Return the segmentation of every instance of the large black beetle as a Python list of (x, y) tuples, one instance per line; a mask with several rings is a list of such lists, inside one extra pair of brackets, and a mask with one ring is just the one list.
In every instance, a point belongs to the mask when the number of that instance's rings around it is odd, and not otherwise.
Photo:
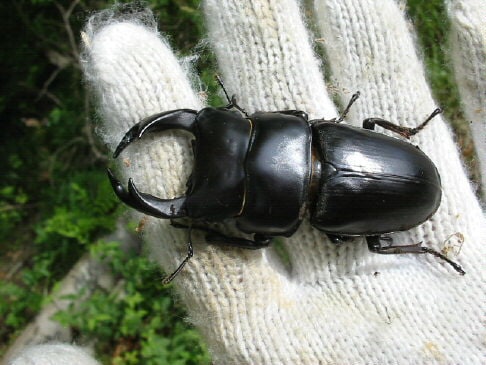
[[(194, 135), (194, 167), (185, 196), (169, 199), (161, 199), (139, 191), (130, 178), (127, 191), (109, 170), (109, 177), (117, 196), (128, 205), (146, 214), (165, 219), (191, 218), (189, 226), (172, 220), (175, 227), (201, 229), (207, 232), (206, 241), (251, 249), (266, 247), (274, 236), (291, 236), (298, 228), (306, 212), (310, 211), (310, 222), (316, 228), (324, 232), (336, 243), (357, 236), (365, 236), (370, 251), (382, 254), (429, 253), (446, 261), (459, 273), (465, 274), (461, 267), (440, 253), (420, 244), (394, 245), (387, 233), (407, 230), (422, 223), (431, 217), (438, 208), (441, 200), (441, 185), (439, 173), (430, 159), (418, 148), (407, 142), (372, 131), (378, 125), (408, 138), (419, 131), (441, 110), (437, 109), (417, 128), (401, 127), (379, 118), (365, 119), (363, 129), (341, 123), (359, 94), (355, 94), (340, 117), (329, 120), (309, 120), (305, 112), (293, 110), (248, 114), (225, 92), (230, 104), (220, 108), (205, 108), (199, 111), (188, 109), (173, 110), (150, 116), (133, 126), (125, 135), (114, 153), (115, 158), (127, 146), (145, 134), (173, 129), (185, 130)], [(219, 222), (232, 218), (240, 231), (253, 235), (253, 239), (230, 237), (207, 227), (205, 222)], [(188, 256), (166, 281), (172, 280), (192, 255), (192, 244), (189, 238)]]

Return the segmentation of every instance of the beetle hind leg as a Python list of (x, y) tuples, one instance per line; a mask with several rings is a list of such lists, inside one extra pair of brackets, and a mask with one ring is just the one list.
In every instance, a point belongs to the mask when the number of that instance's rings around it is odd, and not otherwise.
[[(465, 273), (461, 266), (448, 258), (444, 255), (439, 252), (427, 247), (422, 246), (420, 242), (415, 244), (405, 245), (393, 245), (393, 241), (391, 237), (387, 236), (366, 236), (366, 240), (370, 251), (375, 253), (382, 254), (405, 254), (409, 253), (414, 254), (430, 254), (441, 259), (445, 261), (455, 269), (459, 274), (464, 275)], [(388, 244), (384, 245), (383, 246), (382, 241), (388, 241)]]
[(442, 108), (436, 108), (426, 119), (426, 120), (416, 127), (412, 128), (400, 126), (380, 118), (368, 118), (363, 121), (363, 129), (374, 130), (376, 125), (391, 131), (400, 135), (408, 139), (419, 132), (436, 116), (442, 112)]

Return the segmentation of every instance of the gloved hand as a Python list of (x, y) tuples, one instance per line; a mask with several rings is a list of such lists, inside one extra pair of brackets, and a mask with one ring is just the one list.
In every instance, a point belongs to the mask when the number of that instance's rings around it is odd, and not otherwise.
[[(362, 238), (337, 247), (306, 221), (292, 237), (284, 240), (292, 268), (288, 271), (272, 248), (253, 251), (205, 244), (202, 237), (193, 233), (195, 256), (173, 282), (188, 311), (191, 320), (204, 335), (216, 364), (485, 364), (483, 309), (485, 301), (484, 262), (486, 247), (486, 221), (466, 176), (449, 128), (439, 116), (411, 140), (435, 162), (441, 175), (443, 190), (442, 205), (431, 219), (414, 229), (394, 236), (395, 242), (407, 244), (419, 242), (440, 251), (452, 233), (460, 232), (464, 237), (463, 247), (448, 254), (468, 272), (462, 277), (443, 262), (427, 255), (384, 256), (370, 253)], [(438, 106), (434, 101), (415, 48), (410, 28), (399, 5), (393, 1), (331, 0), (315, 1), (315, 16), (328, 58), (323, 66), (317, 58), (299, 6), (292, 0), (225, 1), (207, 0), (204, 5), (210, 40), (218, 60), (220, 74), (230, 92), (238, 95), (238, 102), (247, 112), (297, 109), (307, 111), (311, 118), (331, 118), (338, 115), (327, 91), (333, 88), (344, 105), (357, 89), (362, 97), (353, 105), (346, 121), (359, 126), (366, 117), (380, 117), (404, 126), (416, 126)], [(179, 108), (201, 109), (203, 103), (191, 85), (192, 75), (180, 64), (165, 40), (157, 33), (150, 12), (115, 17), (106, 12), (91, 19), (85, 34), (85, 75), (98, 96), (103, 119), (102, 137), (114, 148), (124, 134), (133, 124), (154, 113)], [(140, 190), (164, 198), (183, 195), (191, 167), (191, 152), (186, 136), (173, 132), (149, 136), (127, 148), (121, 155), (124, 178), (132, 177)], [(186, 254), (187, 232), (170, 226), (168, 221), (151, 218), (145, 227), (145, 236), (153, 255), (167, 272), (173, 271)], [(482, 6), (479, 1), (451, 1), (449, 11), (457, 34), (474, 33), (466, 19), (477, 19)], [(466, 53), (461, 56), (484, 68), (474, 56), (485, 52), (483, 37), (482, 44), (456, 45)], [(486, 90), (485, 72), (460, 90)], [(321, 67), (329, 68), (331, 77), (326, 88)], [(470, 65), (466, 62), (456, 70), (458, 75), (466, 74)], [(469, 99), (463, 102), (467, 112), (473, 106)], [(484, 119), (476, 128), (485, 131)]]

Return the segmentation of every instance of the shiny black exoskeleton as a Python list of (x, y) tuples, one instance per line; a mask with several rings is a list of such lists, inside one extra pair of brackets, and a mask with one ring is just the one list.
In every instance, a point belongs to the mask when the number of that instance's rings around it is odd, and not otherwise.
[[(326, 233), (335, 244), (354, 236), (365, 236), (370, 251), (382, 254), (429, 253), (446, 261), (459, 273), (464, 274), (462, 268), (440, 253), (419, 244), (393, 245), (391, 238), (382, 234), (410, 229), (429, 219), (438, 208), (441, 200), (440, 176), (434, 164), (420, 149), (407, 142), (372, 131), (378, 125), (408, 138), (419, 131), (441, 110), (437, 109), (417, 128), (401, 127), (379, 118), (365, 119), (362, 129), (340, 123), (360, 93), (356, 93), (340, 117), (329, 120), (309, 120), (305, 112), (294, 110), (271, 112), (259, 112), (249, 115), (237, 105), (234, 96), (226, 107), (197, 110), (182, 109), (165, 112), (151, 116), (134, 125), (125, 135), (115, 151), (114, 158), (132, 142), (149, 133), (173, 129), (185, 130), (194, 135), (194, 167), (185, 196), (169, 199), (162, 199), (138, 191), (130, 178), (127, 191), (109, 170), (109, 175), (113, 188), (120, 199), (130, 206), (146, 214), (165, 219), (190, 218), (192, 222), (188, 226), (172, 220), (175, 227), (201, 229), (207, 232), (206, 240), (211, 243), (218, 243), (252, 249), (266, 247), (274, 236), (291, 236), (298, 228), (308, 210), (312, 226)], [(240, 231), (253, 235), (253, 239), (230, 237), (207, 227), (205, 222), (219, 222), (232, 218)], [(175, 272), (167, 278), (166, 282), (172, 280), (192, 255), (192, 244), (189, 238), (188, 255)]]

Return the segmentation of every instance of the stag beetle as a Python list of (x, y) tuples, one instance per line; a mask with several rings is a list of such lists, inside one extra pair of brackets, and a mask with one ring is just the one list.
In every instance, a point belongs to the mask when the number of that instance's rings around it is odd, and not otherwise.
[[(461, 267), (444, 255), (420, 244), (394, 245), (387, 233), (407, 230), (428, 220), (438, 209), (441, 199), (441, 183), (439, 174), (433, 162), (417, 147), (402, 140), (372, 131), (377, 125), (408, 138), (423, 129), (431, 119), (442, 111), (439, 107), (421, 124), (415, 128), (402, 127), (380, 118), (369, 118), (363, 121), (363, 129), (341, 123), (360, 93), (354, 94), (347, 106), (338, 118), (309, 120), (305, 112), (297, 110), (259, 112), (249, 115), (236, 102), (235, 97), (230, 98), (219, 78), (218, 80), (228, 100), (228, 105), (217, 108), (208, 107), (201, 110), (181, 109), (163, 112), (149, 117), (134, 125), (123, 137), (114, 154), (115, 158), (131, 143), (146, 134), (173, 129), (185, 130), (193, 135), (194, 168), (185, 195), (172, 199), (162, 199), (139, 191), (130, 178), (127, 191), (108, 169), (108, 174), (115, 193), (126, 204), (146, 214), (165, 219), (188, 217), (193, 223), (186, 225), (172, 220), (174, 227), (207, 231), (206, 239), (208, 243), (216, 243), (251, 249), (266, 247), (274, 236), (291, 236), (298, 228), (307, 210), (312, 226), (326, 233), (335, 244), (356, 236), (365, 236), (370, 251), (381, 254), (428, 253), (444, 260), (461, 274), (465, 273)], [(193, 222), (220, 222), (230, 217), (242, 233), (253, 234), (253, 239), (229, 236)], [(187, 256), (174, 273), (166, 279), (166, 283), (174, 278), (193, 254), (190, 237)]]

